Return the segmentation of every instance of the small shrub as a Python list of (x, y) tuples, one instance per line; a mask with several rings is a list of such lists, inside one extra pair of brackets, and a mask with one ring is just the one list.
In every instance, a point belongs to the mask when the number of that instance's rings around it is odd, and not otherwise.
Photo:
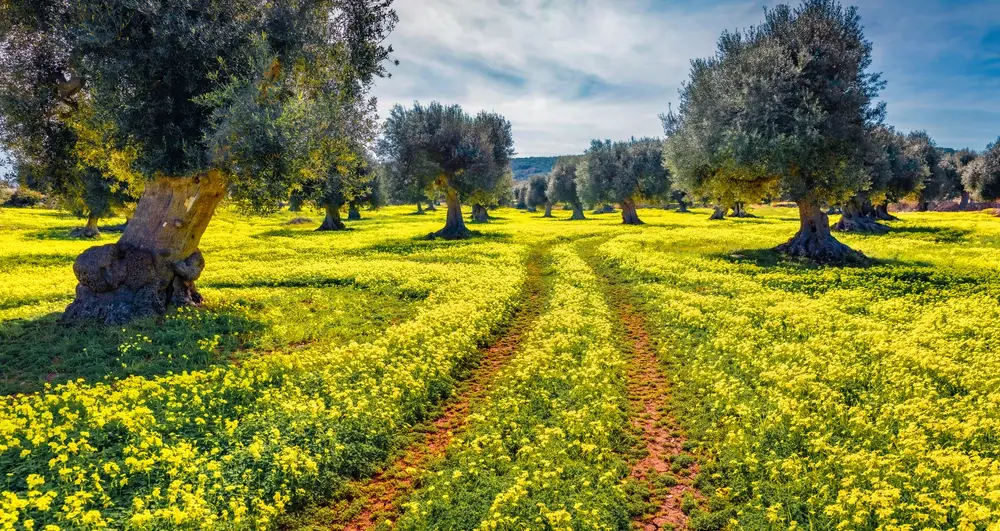
[(44, 197), (41, 193), (22, 187), (14, 191), (4, 203), (5, 206), (19, 208), (25, 208), (34, 207), (40, 204), (44, 201)]

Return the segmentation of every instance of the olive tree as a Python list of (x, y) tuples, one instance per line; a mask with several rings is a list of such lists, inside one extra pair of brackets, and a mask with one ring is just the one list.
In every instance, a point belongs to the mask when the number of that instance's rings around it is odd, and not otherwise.
[(987, 146), (986, 150), (976, 158), (967, 164), (963, 171), (962, 177), (964, 186), (980, 199), (988, 201), (994, 201), (1000, 199), (1000, 137), (997, 141)]
[(458, 105), (444, 106), (436, 101), (426, 106), (416, 103), (409, 110), (397, 105), (391, 112), (383, 129), (384, 133), (379, 142), (378, 151), (390, 172), (402, 172), (416, 174), (408, 176), (393, 176), (394, 179), (411, 179), (432, 183), (435, 188), (446, 193), (447, 214), (445, 227), (430, 236), (448, 239), (463, 239), (471, 235), (464, 222), (461, 210), (462, 199), (476, 199), (475, 204), (485, 207), (474, 195), (494, 193), (509, 171), (510, 160), (514, 153), (510, 123), (500, 115), (483, 111), (473, 118)]
[(639, 219), (636, 209), (637, 201), (665, 199), (670, 192), (670, 173), (662, 163), (662, 141), (650, 137), (620, 142), (594, 140), (584, 155), (586, 166), (577, 169), (578, 188), (586, 190), (593, 203), (617, 203), (621, 204), (623, 224), (637, 225), (644, 223)]
[(966, 188), (963, 179), (963, 174), (965, 169), (970, 163), (978, 158), (978, 154), (973, 150), (965, 148), (954, 152), (946, 154), (940, 162), (940, 166), (942, 171), (946, 189), (949, 197), (957, 196), (960, 198), (959, 209), (963, 210), (968, 208), (970, 204), (971, 196), (970, 190)]
[(881, 125), (872, 128), (869, 134), (869, 152), (865, 163), (870, 179), (867, 189), (858, 191), (842, 205), (842, 216), (833, 228), (840, 231), (879, 234), (886, 233), (890, 229), (877, 221), (894, 219), (888, 212), (888, 203), (897, 201), (904, 197), (912, 195), (917, 192), (930, 172), (920, 153), (907, 140), (907, 136), (895, 131), (892, 127)]
[(944, 155), (938, 148), (935, 142), (925, 130), (911, 132), (906, 136), (910, 151), (920, 158), (929, 170), (916, 192), (917, 206), (918, 210), (922, 212), (928, 210), (931, 201), (946, 199), (951, 191), (946, 172), (942, 164), (944, 160)]
[(552, 202), (561, 202), (568, 203), (572, 208), (571, 220), (580, 220), (585, 219), (582, 202), (577, 189), (577, 169), (580, 157), (560, 157), (556, 162), (549, 176), (546, 192), (546, 197)]
[(364, 200), (371, 191), (372, 184), (377, 175), (374, 161), (365, 155), (363, 148), (355, 147), (340, 154), (340, 159), (326, 166), (326, 170), (312, 178), (305, 179), (297, 193), (302, 198), (309, 201), (325, 211), (325, 218), (316, 231), (334, 231), (346, 229), (341, 217), (341, 211), (346, 206), (356, 204)]
[(510, 203), (513, 199), (513, 185), (514, 181), (512, 171), (508, 170), (504, 174), (496, 183), (492, 189), (484, 189), (476, 190), (467, 196), (467, 200), (472, 205), (470, 218), (473, 223), (488, 223), (490, 218), (489, 213), (489, 209), (498, 207)]
[(884, 84), (878, 74), (869, 72), (872, 52), (855, 8), (845, 8), (833, 0), (806, 0), (794, 8), (783, 4), (766, 11), (763, 24), (742, 32), (722, 34), (715, 57), (693, 61), (690, 80), (682, 89), (678, 114), (670, 113), (665, 121), (667, 136), (666, 160), (679, 179), (751, 183), (754, 187), (777, 186), (779, 196), (791, 199), (798, 205), (800, 224), (798, 234), (775, 250), (784, 254), (824, 262), (844, 262), (864, 259), (862, 255), (833, 238), (823, 205), (840, 203), (868, 186), (870, 179), (865, 166), (868, 149), (868, 132), (884, 118), (884, 106), (874, 101)]
[(194, 283), (205, 266), (198, 244), (221, 200), (226, 197), (249, 212), (265, 212), (276, 209), (302, 174), (321, 171), (337, 145), (325, 139), (342, 136), (367, 120), (340, 120), (341, 114), (356, 116), (358, 109), (373, 115), (374, 103), (367, 95), (375, 78), (385, 75), (391, 49), (381, 44), (397, 20), (389, 0), (290, 0), (276, 3), (253, 0), (220, 0), (206, 2), (144, 2), (127, 0), (13, 0), (3, 3), (0, 31), (4, 77), (0, 85), (0, 100), (31, 93), (33, 103), (29, 111), (13, 112), (0, 105), (4, 142), (19, 130), (37, 131), (41, 140), (52, 137), (65, 109), (85, 97), (99, 121), (108, 124), (108, 140), (116, 149), (135, 148), (135, 170), (146, 177), (141, 198), (119, 242), (86, 250), (73, 266), (79, 283), (74, 300), (63, 317), (70, 320), (96, 318), (112, 323), (164, 312), (169, 305), (201, 303)]
[(530, 177), (528, 183), (526, 203), (533, 210), (540, 206), (545, 208), (543, 217), (552, 218), (552, 200), (547, 196), (548, 178), (542, 174), (537, 174)]

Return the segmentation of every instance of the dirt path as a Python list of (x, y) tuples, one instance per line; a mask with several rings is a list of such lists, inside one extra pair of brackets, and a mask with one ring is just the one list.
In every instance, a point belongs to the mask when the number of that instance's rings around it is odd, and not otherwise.
[[(604, 294), (622, 327), (624, 346), (631, 351), (628, 379), (628, 392), (633, 411), (632, 423), (644, 444), (645, 456), (632, 464), (631, 477), (648, 485), (653, 496), (648, 501), (648, 511), (634, 520), (632, 527), (646, 531), (687, 529), (688, 516), (682, 508), (686, 491), (698, 499), (702, 498), (692, 485), (697, 472), (697, 463), (683, 451), (684, 440), (678, 421), (668, 412), (671, 390), (647, 330), (644, 316), (634, 307), (627, 289), (605, 274), (599, 266), (594, 269), (604, 277)], [(592, 266), (598, 266), (591, 248), (582, 253), (590, 260)]]
[(455, 394), (446, 404), (440, 417), (415, 429), (422, 432), (386, 470), (370, 479), (356, 482), (350, 490), (356, 493), (346, 515), (346, 523), (330, 527), (347, 531), (359, 531), (373, 529), (386, 520), (393, 522), (401, 515), (401, 505), (414, 488), (415, 481), (436, 461), (442, 458), (454, 435), (465, 427), (471, 405), (484, 397), (494, 376), (516, 351), (522, 338), (541, 311), (545, 300), (545, 285), (543, 279), (543, 252), (537, 249), (529, 257), (527, 264), (527, 277), (523, 299), (510, 325), (492, 345), (482, 351), (480, 363), (460, 385)]
[[(645, 328), (644, 318), (629, 303), (620, 299), (614, 302), (618, 316), (625, 328), (633, 354), (629, 370), (629, 397), (636, 415), (631, 422), (640, 432), (647, 455), (634, 464), (629, 476), (650, 484), (656, 510), (634, 520), (639, 528), (648, 531), (664, 529), (685, 529), (687, 525), (687, 516), (681, 507), (685, 492), (694, 490), (691, 484), (698, 465), (674, 458), (683, 454), (683, 440), (676, 420), (665, 410), (671, 394), (669, 384), (659, 368), (660, 364)], [(677, 473), (673, 472), (672, 461), (677, 464)]]

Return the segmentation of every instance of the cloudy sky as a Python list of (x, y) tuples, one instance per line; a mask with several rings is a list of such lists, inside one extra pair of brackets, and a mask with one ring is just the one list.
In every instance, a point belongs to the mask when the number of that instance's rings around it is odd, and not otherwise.
[[(749, 0), (395, 0), (400, 23), (390, 38), (400, 64), (376, 89), (382, 116), (395, 103), (429, 102), (460, 103), (470, 112), (485, 109), (500, 112), (512, 122), (518, 156), (556, 155), (582, 152), (593, 138), (624, 138), (662, 133), (657, 115), (677, 100), (678, 85), (687, 78), (689, 59), (713, 54), (719, 32), (753, 25), (763, 19), (763, 8), (774, 3)], [(1000, 135), (1000, 0), (855, 0), (875, 51), (875, 68), (883, 72), (888, 85), (881, 97), (888, 103), (888, 122), (901, 130), (925, 129), (943, 146), (981, 149)]]

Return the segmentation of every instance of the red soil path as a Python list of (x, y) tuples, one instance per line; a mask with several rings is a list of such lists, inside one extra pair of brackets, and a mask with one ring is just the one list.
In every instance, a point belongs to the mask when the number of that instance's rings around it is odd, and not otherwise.
[(343, 527), (335, 526), (346, 531), (360, 531), (373, 529), (386, 520), (394, 522), (402, 512), (402, 505), (413, 490), (418, 479), (437, 461), (443, 457), (455, 434), (465, 428), (471, 405), (484, 398), (495, 375), (517, 351), (523, 337), (543, 307), (544, 299), (540, 251), (530, 255), (527, 265), (527, 277), (523, 301), (509, 327), (499, 339), (481, 352), (481, 361), (445, 406), (442, 416), (424, 426), (426, 433), (411, 444), (387, 469), (368, 480), (359, 480), (352, 486), (361, 507), (354, 504), (356, 513)]

